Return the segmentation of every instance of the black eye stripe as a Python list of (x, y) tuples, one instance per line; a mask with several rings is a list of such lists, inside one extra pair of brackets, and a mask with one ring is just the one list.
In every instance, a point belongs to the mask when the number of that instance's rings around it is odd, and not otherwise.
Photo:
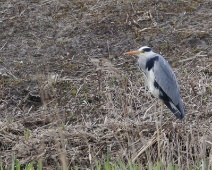
[(148, 52), (151, 51), (151, 48), (144, 48), (143, 50), (144, 52)]

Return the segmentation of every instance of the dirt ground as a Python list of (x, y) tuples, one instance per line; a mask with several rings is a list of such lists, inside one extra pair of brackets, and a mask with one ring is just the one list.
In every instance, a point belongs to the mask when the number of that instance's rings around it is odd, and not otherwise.
[[(164, 163), (173, 162), (185, 169), (191, 166), (195, 169), (197, 160), (207, 160), (212, 169), (212, 47), (212, 1), (208, 0), (203, 1), (197, 0), (159, 0), (77, 0), (1, 0), (0, 5), (0, 144), (0, 154), (3, 165), (6, 169), (10, 167), (12, 159), (15, 156), (23, 166), (32, 161), (42, 160), (44, 169), (57, 169), (61, 166), (73, 167), (77, 166), (81, 169), (91, 169), (95, 164), (95, 160), (103, 161), (109, 152), (112, 160), (133, 161), (145, 169), (149, 160), (153, 162), (162, 157)], [(136, 58), (123, 55), (126, 51), (138, 48), (148, 44), (154, 51), (163, 55), (170, 63), (176, 73), (187, 115), (183, 121), (176, 120), (175, 116), (164, 106), (162, 118), (160, 114), (159, 101), (150, 95), (146, 90), (143, 76), (137, 67)]]

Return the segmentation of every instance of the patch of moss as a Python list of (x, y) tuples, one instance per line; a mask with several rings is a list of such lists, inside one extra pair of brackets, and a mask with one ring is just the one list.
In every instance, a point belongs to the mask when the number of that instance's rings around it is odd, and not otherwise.
[(169, 46), (168, 42), (163, 42), (165, 43), (161, 43), (160, 47), (162, 51), (166, 51), (169, 50), (170, 47)]
[(76, 96), (77, 92), (77, 88), (76, 87), (72, 88), (72, 90), (70, 92), (70, 93), (72, 96)]
[(187, 12), (192, 12), (197, 10), (197, 8), (191, 6), (187, 6), (186, 9)]
[(195, 50), (194, 48), (192, 52), (194, 53), (198, 53), (202, 50), (195, 48)]

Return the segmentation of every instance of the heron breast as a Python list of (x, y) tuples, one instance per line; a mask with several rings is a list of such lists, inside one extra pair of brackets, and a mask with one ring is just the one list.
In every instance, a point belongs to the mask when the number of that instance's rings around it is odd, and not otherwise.
[(159, 98), (159, 94), (160, 94), (159, 88), (155, 86), (155, 78), (153, 70), (152, 69), (148, 71), (147, 78), (147, 85), (149, 89), (149, 90), (155, 97)]

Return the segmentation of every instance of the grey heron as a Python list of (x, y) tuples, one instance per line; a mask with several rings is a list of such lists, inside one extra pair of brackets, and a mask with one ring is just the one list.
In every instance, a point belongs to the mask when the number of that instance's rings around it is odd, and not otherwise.
[(159, 54), (153, 52), (151, 48), (147, 46), (142, 47), (136, 51), (130, 51), (123, 54), (125, 54), (138, 56), (138, 61), (139, 67), (144, 74), (145, 74), (147, 82), (146, 81), (149, 90), (155, 97), (161, 99), (164, 103), (174, 114), (178, 119), (183, 119), (185, 115), (185, 111), (183, 105), (180, 95), (178, 84), (174, 73), (171, 67), (167, 61)]

